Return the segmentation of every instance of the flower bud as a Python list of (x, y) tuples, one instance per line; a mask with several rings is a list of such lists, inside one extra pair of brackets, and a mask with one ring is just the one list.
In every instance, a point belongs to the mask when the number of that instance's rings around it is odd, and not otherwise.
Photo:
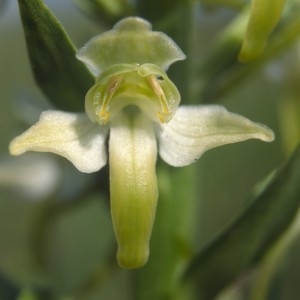
[(239, 59), (241, 62), (245, 62), (253, 60), (259, 57), (263, 51), (266, 45), (268, 37), (276, 25), (279, 20), (284, 6), (285, 0), (252, 0), (250, 17), (244, 38), (241, 49), (239, 55)]

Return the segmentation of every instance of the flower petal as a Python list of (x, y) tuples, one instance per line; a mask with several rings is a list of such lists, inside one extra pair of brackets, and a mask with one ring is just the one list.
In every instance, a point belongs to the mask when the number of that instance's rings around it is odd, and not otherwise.
[(117, 256), (119, 264), (125, 268), (138, 268), (145, 264), (148, 258), (149, 252), (149, 241), (151, 234), (156, 208), (156, 204), (158, 195), (155, 168), (157, 154), (156, 141), (152, 123), (141, 113), (132, 116), (128, 116), (124, 113), (120, 113), (120, 115), (112, 121), (110, 134), (109, 147), (111, 206), (112, 217), (118, 245), (118, 252)]
[(149, 63), (157, 65), (166, 70), (170, 65), (176, 61), (185, 59), (185, 55), (170, 37), (161, 32), (153, 32), (151, 29), (151, 24), (139, 17), (128, 17), (118, 22), (111, 30), (94, 37), (78, 51), (76, 57), (83, 62), (89, 69), (93, 75), (97, 76), (108, 67), (115, 64), (130, 63), (144, 64)]
[(227, 111), (224, 107), (211, 105), (207, 106), (183, 106), (179, 108), (169, 123), (165, 124), (158, 124), (157, 131), (159, 142), (159, 152), (162, 159), (172, 166), (185, 166), (194, 162), (206, 151), (212, 148), (223, 145), (243, 141), (249, 139), (259, 139), (268, 142), (272, 141), (274, 137), (273, 131), (263, 125), (253, 122), (242, 116)]
[(89, 173), (97, 171), (105, 165), (107, 160), (105, 149), (105, 139), (107, 132), (107, 128), (91, 122), (85, 114), (73, 113), (69, 113), (58, 111), (46, 111), (42, 113), (39, 121), (21, 135), (15, 138), (11, 143), (9, 148), (12, 155), (19, 155), (27, 151), (50, 152), (57, 154), (66, 158), (71, 161), (78, 170)]

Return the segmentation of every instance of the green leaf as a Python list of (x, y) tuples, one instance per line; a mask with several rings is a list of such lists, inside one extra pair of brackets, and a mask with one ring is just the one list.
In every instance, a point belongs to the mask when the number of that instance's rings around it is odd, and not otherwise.
[(87, 90), (93, 85), (94, 81), (92, 76), (81, 62), (78, 61), (75, 56), (76, 49), (65, 32), (61, 25), (44, 4), (42, 0), (37, 0), (25, 1), (19, 0), (19, 8), (25, 34), (26, 41), (32, 68), (34, 76), (39, 86), (52, 103), (60, 109), (77, 111), (84, 109), (84, 100)]
[(201, 299), (211, 299), (223, 288), (243, 272), (257, 264), (289, 229), (300, 206), (300, 146), (288, 162), (277, 174), (263, 192), (254, 199), (247, 208), (224, 232), (192, 260), (185, 273), (184, 279), (196, 284), (199, 290)]

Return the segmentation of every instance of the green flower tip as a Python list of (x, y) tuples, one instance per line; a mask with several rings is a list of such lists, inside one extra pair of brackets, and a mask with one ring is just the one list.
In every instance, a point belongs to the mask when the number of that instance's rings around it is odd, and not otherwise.
[(133, 249), (124, 249), (119, 247), (117, 253), (117, 259), (119, 266), (125, 269), (135, 269), (143, 267), (147, 262), (148, 261), (149, 253), (149, 246), (137, 249), (137, 246)]

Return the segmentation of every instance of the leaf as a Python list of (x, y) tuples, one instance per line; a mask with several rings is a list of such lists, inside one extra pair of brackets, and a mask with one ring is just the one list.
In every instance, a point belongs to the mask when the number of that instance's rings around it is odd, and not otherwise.
[(292, 223), (297, 212), (300, 207), (300, 146), (289, 161), (277, 174), (263, 192), (255, 198), (248, 207), (224, 232), (193, 259), (187, 269), (184, 276), (185, 280), (190, 281), (196, 284), (199, 290), (201, 299), (212, 299), (220, 290), (245, 271), (259, 262), (263, 257), (287, 231)]
[(61, 25), (44, 4), (42, 0), (37, 0), (25, 1), (19, 0), (19, 8), (25, 34), (26, 41), (33, 73), (37, 83), (44, 93), (57, 108), (65, 110), (82, 111), (84, 107), (84, 100), (87, 90), (93, 85), (94, 81), (92, 76), (82, 63), (77, 60), (75, 56), (76, 49), (65, 32)]

